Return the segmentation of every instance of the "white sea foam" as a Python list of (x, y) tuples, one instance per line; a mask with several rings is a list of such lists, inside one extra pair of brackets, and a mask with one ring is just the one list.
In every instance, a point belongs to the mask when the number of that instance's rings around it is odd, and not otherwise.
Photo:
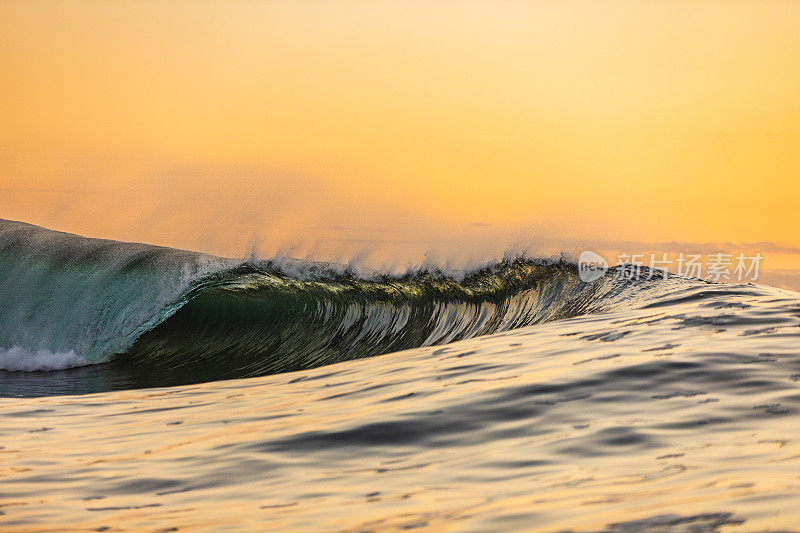
[(0, 347), (0, 370), (15, 371), (44, 371), (59, 370), (91, 364), (86, 359), (78, 355), (74, 351), (64, 352), (52, 352), (48, 350), (42, 350), (32, 351), (17, 345), (7, 349)]
[[(266, 268), (275, 268), (292, 277), (299, 280), (325, 279), (336, 276), (351, 275), (363, 280), (378, 280), (386, 276), (398, 278), (426, 274), (446, 277), (460, 283), (468, 276), (485, 269), (498, 266), (503, 262), (512, 262), (516, 260), (528, 261), (533, 260), (550, 263), (566, 260), (577, 264), (577, 255), (565, 253), (542, 253), (518, 247), (493, 254), (489, 253), (474, 255), (467, 255), (457, 258), (439, 257), (429, 252), (422, 260), (393, 263), (379, 260), (371, 256), (369, 251), (358, 252), (343, 262), (323, 261), (308, 257), (293, 257), (283, 252), (279, 252), (270, 257), (258, 257), (253, 254), (249, 259), (241, 258), (239, 263), (247, 263)], [(230, 269), (231, 263), (221, 263)], [(224, 267), (215, 267), (220, 271)]]

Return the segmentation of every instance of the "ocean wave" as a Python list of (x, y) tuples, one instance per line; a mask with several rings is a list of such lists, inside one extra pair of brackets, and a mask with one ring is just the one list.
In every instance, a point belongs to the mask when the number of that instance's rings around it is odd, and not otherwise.
[(309, 368), (346, 360), (424, 346), (437, 345), (610, 308), (624, 301), (634, 301), (631, 293), (645, 291), (655, 282), (620, 280), (610, 274), (590, 285), (580, 280), (575, 266), (567, 262), (517, 257), (452, 273), (431, 265), (399, 275), (361, 273), (349, 266), (285, 259), (243, 261), (148, 245), (86, 238), (16, 222), (0, 221), (0, 345), (6, 355), (0, 367), (6, 370), (50, 370), (106, 362), (147, 372), (149, 383), (168, 384), (258, 375)]

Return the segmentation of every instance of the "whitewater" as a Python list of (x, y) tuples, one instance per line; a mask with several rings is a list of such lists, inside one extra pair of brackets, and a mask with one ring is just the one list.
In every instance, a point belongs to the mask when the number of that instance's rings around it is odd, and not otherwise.
[(296, 260), (235, 260), (161, 247), (79, 237), (12, 221), (0, 221), (0, 523), (2, 531), (206, 530), (487, 531), (737, 531), (796, 530), (800, 520), (800, 349), (800, 293), (760, 285), (713, 283), (647, 271), (626, 278), (613, 268), (597, 281), (583, 282), (570, 262), (517, 257), (456, 272), (430, 267), (397, 274), (359, 272), (347, 267)]

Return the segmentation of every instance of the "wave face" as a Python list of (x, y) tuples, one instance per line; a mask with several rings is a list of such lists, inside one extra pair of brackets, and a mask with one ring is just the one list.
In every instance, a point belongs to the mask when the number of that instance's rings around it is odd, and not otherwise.
[(16, 222), (0, 221), (0, 367), (6, 370), (49, 370), (105, 362), (139, 376), (135, 379), (149, 385), (165, 385), (267, 374), (308, 368), (410, 348), (442, 344), (607, 308), (625, 285), (610, 278), (588, 285), (580, 281), (573, 264), (516, 259), (449, 277), (438, 271), (418, 271), (398, 277), (376, 276), (366, 280), (333, 265), (304, 262), (242, 262), (162, 247), (86, 238)]
[[(65, 366), (103, 362), (128, 349), (141, 334), (152, 329), (185, 304), (195, 281), (206, 273), (222, 267), (222, 260), (194, 253), (147, 245), (86, 238), (48, 230), (27, 224), (0, 220), (0, 346), (5, 363), (13, 352), (17, 367), (23, 367), (20, 354), (26, 352), (42, 361), (42, 369), (55, 365), (61, 360)], [(36, 370), (30, 364), (26, 370)], [(24, 369), (11, 366), (10, 370)]]

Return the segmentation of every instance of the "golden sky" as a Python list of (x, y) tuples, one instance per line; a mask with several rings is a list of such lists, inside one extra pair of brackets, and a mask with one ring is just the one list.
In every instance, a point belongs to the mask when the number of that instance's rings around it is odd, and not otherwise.
[(287, 242), (324, 231), (342, 237), (390, 240), (475, 233), (478, 228), (516, 228), (525, 233), (652, 242), (775, 242), (800, 247), (800, 1), (739, 1), (323, 2), (4, 1), (0, 4), (0, 216), (92, 235), (215, 249), (218, 236), (245, 235)]

